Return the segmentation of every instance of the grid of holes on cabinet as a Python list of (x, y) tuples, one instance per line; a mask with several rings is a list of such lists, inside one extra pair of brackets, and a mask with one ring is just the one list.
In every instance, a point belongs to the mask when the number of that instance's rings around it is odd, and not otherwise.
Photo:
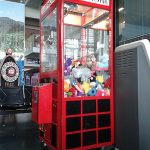
[(111, 140), (111, 126), (110, 119), (111, 121), (110, 110), (110, 99), (99, 99), (93, 100), (95, 99), (91, 100), (79, 100), (75, 101), (75, 100), (70, 101), (66, 101), (66, 149), (70, 149), (79, 147), (84, 146), (89, 146), (95, 144), (99, 144), (103, 143), (108, 142)]

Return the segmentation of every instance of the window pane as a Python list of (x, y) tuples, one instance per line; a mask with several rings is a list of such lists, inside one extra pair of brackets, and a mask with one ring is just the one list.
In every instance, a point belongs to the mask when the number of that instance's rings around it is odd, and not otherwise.
[(144, 38), (145, 37), (149, 39), (150, 28), (149, 24), (150, 24), (149, 10), (150, 1), (148, 0), (117, 0), (116, 6), (119, 17), (116, 23), (116, 26), (117, 28), (119, 23), (119, 30), (118, 28), (119, 36), (119, 41), (121, 45), (124, 41), (126, 43), (132, 41)]
[(119, 7), (119, 33), (120, 41), (124, 41), (138, 36), (142, 34), (142, 23), (141, 6), (141, 0), (122, 0), (118, 3), (120, 4)]
[(142, 3), (143, 9), (142, 8), (143, 14), (142, 12), (143, 16), (142, 14), (143, 20), (143, 34), (147, 34), (150, 33), (150, 14), (149, 16), (150, 10), (150, 6), (149, 8), (150, 4), (150, 1), (148, 0), (142, 0), (143, 5)]
[(25, 14), (25, 5), (20, 3), (5, 1), (0, 1), (0, 59), (4, 59), (3, 58), (5, 55), (5, 51), (10, 48), (11, 49), (12, 49), (16, 59), (17, 59), (22, 55), (24, 55), (24, 32)]
[(57, 69), (57, 9), (54, 9), (42, 22), (42, 35), (41, 39), (42, 45), (42, 61), (41, 66), (42, 72), (47, 72), (52, 71)]

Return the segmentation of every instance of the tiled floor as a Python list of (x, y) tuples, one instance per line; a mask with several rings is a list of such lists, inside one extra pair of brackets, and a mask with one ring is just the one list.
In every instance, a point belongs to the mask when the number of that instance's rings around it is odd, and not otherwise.
[(31, 113), (21, 113), (19, 114), (14, 114), (0, 115), (0, 150), (42, 150), (39, 140), (38, 141), (37, 126), (32, 122), (31, 117)]
[[(37, 125), (33, 123), (31, 117), (31, 113), (16, 113), (18, 114), (13, 114), (1, 115), (0, 113), (0, 150), (43, 150), (40, 143), (38, 139), (38, 136)], [(114, 150), (113, 148), (105, 149), (102, 148), (98, 149), (95, 150)]]

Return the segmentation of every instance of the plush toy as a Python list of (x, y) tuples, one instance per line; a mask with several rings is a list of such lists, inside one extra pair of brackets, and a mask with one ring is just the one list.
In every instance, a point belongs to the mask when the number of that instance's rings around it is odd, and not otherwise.
[(82, 96), (84, 94), (78, 91), (77, 92), (77, 96)]
[(90, 90), (88, 93), (88, 96), (95, 96), (96, 94), (96, 88), (94, 87), (91, 89)]
[(97, 83), (96, 90), (99, 91), (97, 90), (102, 90), (103, 88), (101, 84)]
[(81, 69), (77, 68), (73, 68), (72, 70), (72, 74), (75, 79), (81, 78)]
[(73, 88), (74, 86), (75, 88), (78, 92), (83, 93), (82, 87), (81, 86), (78, 82), (74, 81), (72, 83)]
[(67, 92), (69, 91), (69, 86), (68, 82), (64, 81), (64, 91)]
[(98, 57), (97, 60), (96, 66), (96, 70), (101, 70), (103, 68), (108, 68), (108, 62), (109, 58), (108, 54), (104, 54), (104, 55)]
[(90, 55), (88, 55), (86, 59), (86, 66), (93, 71), (94, 70), (96, 69), (96, 59), (94, 55), (92, 54)]
[(88, 68), (82, 68), (81, 71), (81, 75), (82, 73), (81, 77), (81, 81), (88, 81), (88, 80), (91, 75), (91, 70)]
[(67, 76), (71, 74), (71, 70), (72, 66), (71, 67), (72, 63), (72, 59), (70, 58), (68, 58), (65, 63), (64, 68), (65, 66), (64, 72), (64, 76)]
[(110, 89), (106, 88), (108, 89), (104, 89), (106, 93), (107, 96), (110, 96)]
[(68, 94), (67, 92), (68, 97), (75, 97), (77, 94), (77, 90), (73, 87), (69, 89)]
[(72, 62), (72, 66), (76, 68), (80, 66), (81, 66), (81, 64), (79, 60), (73, 60)]
[(95, 87), (96, 85), (96, 77), (95, 76), (91, 76), (90, 79), (90, 85), (91, 87)]
[[(88, 79), (91, 75), (91, 73), (90, 69), (86, 68), (78, 67), (80, 68), (73, 68), (72, 70), (72, 74), (75, 79), (80, 79), (81, 82), (87, 81)], [(79, 82), (79, 81), (78, 80), (78, 82)]]
[(96, 96), (108, 96), (108, 91), (107, 91), (103, 89), (104, 90), (98, 90), (96, 94)]
[(71, 58), (67, 58), (66, 62), (65, 63), (65, 68), (69, 67), (72, 63), (72, 59)]
[(104, 82), (104, 78), (103, 75), (99, 75), (97, 76), (96, 77), (96, 81), (98, 81), (98, 83), (102, 84)]
[(96, 96), (105, 96), (105, 94), (104, 90), (98, 90), (96, 94)]
[(102, 96), (102, 90), (97, 90), (96, 96)]
[(91, 88), (89, 83), (85, 82), (83, 82), (82, 87), (82, 88), (84, 92), (84, 94), (87, 94)]
[(110, 77), (107, 79), (106, 80), (104, 83), (104, 88), (110, 88), (110, 83), (111, 85), (110, 81)]
[(71, 73), (71, 69), (69, 67), (65, 69), (64, 72), (64, 76), (69, 76)]
[(96, 78), (94, 74), (93, 76), (90, 77), (90, 82), (96, 82)]

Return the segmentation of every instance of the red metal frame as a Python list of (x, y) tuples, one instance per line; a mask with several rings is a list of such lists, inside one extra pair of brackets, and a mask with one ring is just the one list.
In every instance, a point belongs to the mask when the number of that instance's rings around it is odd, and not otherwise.
[[(57, 128), (57, 134), (56, 132), (57, 138), (57, 144), (56, 142), (57, 147), (53, 146), (51, 143), (51, 138), (49, 142), (44, 138), (40, 137), (40, 139), (45, 141), (51, 149), (56, 150), (65, 150), (66, 148), (66, 135), (70, 135), (76, 133), (80, 133), (81, 135), (81, 146), (76, 148), (71, 148), (74, 150), (83, 150), (96, 148), (106, 146), (112, 145), (114, 142), (114, 78), (113, 73), (114, 75), (113, 62), (114, 62), (113, 57), (113, 0), (110, 0), (109, 6), (107, 6), (90, 2), (86, 2), (81, 0), (55, 0), (51, 5), (46, 11), (44, 14), (40, 14), (40, 24), (42, 23), (41, 22), (53, 9), (57, 7), (57, 11), (58, 15), (57, 16), (58, 22), (57, 20), (58, 38), (57, 36), (58, 43), (57, 48), (58, 56), (57, 65), (58, 63), (57, 69), (56, 71), (50, 72), (42, 73), (40, 67), (40, 77), (41, 79), (50, 77), (53, 78), (53, 77), (57, 78), (57, 84), (55, 84), (53, 88), (54, 88), (52, 95), (53, 95), (52, 99), (53, 103), (52, 114), (53, 117), (52, 122), (53, 123), (49, 125), (43, 125), (45, 129), (45, 130), (52, 130), (52, 128), (52, 124), (58, 127)], [(94, 7), (104, 9), (110, 11), (110, 15), (109, 38), (109, 58), (110, 62), (109, 67), (111, 83), (111, 92), (110, 96), (106, 96), (82, 97), (74, 97), (64, 98), (64, 57), (64, 49), (63, 45), (64, 41), (64, 26), (63, 21), (64, 23), (63, 8), (64, 2), (67, 2), (80, 4), (86, 6)], [(96, 119), (96, 128), (86, 130), (82, 129), (83, 123), (83, 116), (90, 116), (94, 113), (90, 113), (85, 115), (84, 114), (72, 115), (67, 116), (66, 113), (66, 103), (70, 101), (79, 101), (81, 105), (81, 113), (82, 111), (83, 100), (95, 100), (96, 104), (96, 113), (93, 114), (97, 116)], [(78, 117), (79, 116), (81, 120), (81, 127), (80, 131), (66, 132), (66, 118)], [(82, 146), (83, 140), (82, 141), (83, 133), (89, 131), (96, 131), (96, 144), (86, 146)], [(111, 140), (107, 142), (102, 143), (98, 143), (98, 131), (103, 130), (105, 129), (110, 129), (111, 133)], [(110, 114), (110, 126), (106, 127), (98, 127), (98, 115), (102, 115), (100, 114)], [(110, 111), (108, 112), (98, 112), (98, 101), (101, 100), (109, 100), (110, 102)], [(43, 1), (43, 5), (45, 5), (48, 0)], [(42, 44), (40, 44), (41, 46), (41, 54), (42, 52)], [(40, 31), (42, 31), (42, 27), (40, 27)], [(42, 62), (42, 58), (40, 55), (40, 59)], [(50, 131), (51, 135), (53, 131)], [(42, 35), (42, 32), (39, 33)], [(50, 137), (52, 138), (52, 135)]]
[[(51, 93), (52, 89), (52, 84), (44, 84), (44, 85), (36, 87), (33, 87), (32, 90), (32, 119), (35, 123), (40, 124), (47, 124), (52, 122), (52, 91)], [(45, 114), (49, 114), (50, 115), (45, 115)]]

